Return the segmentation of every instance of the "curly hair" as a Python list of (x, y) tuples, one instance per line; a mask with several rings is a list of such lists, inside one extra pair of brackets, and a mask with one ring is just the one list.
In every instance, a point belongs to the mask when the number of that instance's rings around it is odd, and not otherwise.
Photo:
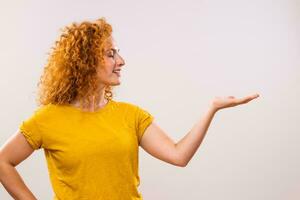
[[(95, 99), (99, 100), (99, 81), (97, 75), (97, 71), (100, 65), (104, 63), (104, 54), (103, 50), (104, 46), (104, 42), (112, 33), (112, 26), (106, 22), (106, 18), (102, 17), (93, 22), (85, 21), (79, 24), (74, 22), (72, 24), (61, 29), (62, 33), (51, 49), (48, 60), (44, 68), (38, 84), (38, 92), (37, 101), (38, 105), (46, 105), (50, 103), (55, 104), (71, 104), (75, 99), (80, 101), (80, 107), (87, 107), (93, 103)], [(104, 98), (109, 99), (113, 99), (112, 86), (105, 86)]]

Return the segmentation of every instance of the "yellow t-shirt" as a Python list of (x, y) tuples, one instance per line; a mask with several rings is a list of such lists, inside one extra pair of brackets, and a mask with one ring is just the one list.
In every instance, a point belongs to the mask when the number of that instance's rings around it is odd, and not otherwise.
[(78, 108), (67, 105), (60, 105), (50, 104), (40, 107), (33, 112), (35, 113), (22, 123), (19, 128), (29, 143), (35, 150), (43, 148), (47, 163), (51, 183), (53, 188), (54, 194), (53, 200), (142, 200), (142, 196), (137, 188), (140, 184), (140, 180), (138, 172), (138, 152), (139, 142), (144, 132), (154, 119), (152, 115), (145, 110), (138, 106), (130, 103), (110, 100), (104, 107), (97, 111), (93, 112), (82, 111)]

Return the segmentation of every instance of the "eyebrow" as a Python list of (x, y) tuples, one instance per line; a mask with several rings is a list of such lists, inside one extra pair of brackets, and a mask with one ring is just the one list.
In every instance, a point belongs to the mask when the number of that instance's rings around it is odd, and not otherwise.
[(111, 48), (105, 51), (107, 52), (112, 50), (114, 54), (115, 53), (120, 51), (120, 49), (116, 47), (117, 48)]

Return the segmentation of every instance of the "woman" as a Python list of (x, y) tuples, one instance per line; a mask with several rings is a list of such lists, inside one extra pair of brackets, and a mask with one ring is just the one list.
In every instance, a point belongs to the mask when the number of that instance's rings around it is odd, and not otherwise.
[(112, 37), (112, 27), (102, 18), (92, 22), (85, 21), (79, 24), (74, 23), (64, 29), (60, 38), (56, 42), (40, 80), (38, 100), (39, 108), (26, 120), (20, 125), (19, 129), (2, 147), (0, 153), (0, 180), (4, 187), (13, 198), (31, 200), (37, 199), (27, 187), (15, 168), (20, 163), (38, 149), (43, 148), (47, 162), (50, 178), (54, 193), (53, 199), (60, 200), (94, 200), (101, 199), (124, 200), (143, 199), (137, 188), (139, 184), (138, 165), (138, 147), (140, 146), (147, 152), (157, 158), (173, 165), (183, 167), (187, 165), (201, 143), (216, 112), (221, 109), (246, 103), (258, 97), (258, 94), (252, 95), (239, 99), (232, 96), (223, 98), (217, 97), (212, 100), (207, 112), (177, 144), (154, 122), (154, 118), (149, 112), (134, 104), (114, 101), (112, 90), (114, 86), (120, 85), (120, 73), (125, 63)]

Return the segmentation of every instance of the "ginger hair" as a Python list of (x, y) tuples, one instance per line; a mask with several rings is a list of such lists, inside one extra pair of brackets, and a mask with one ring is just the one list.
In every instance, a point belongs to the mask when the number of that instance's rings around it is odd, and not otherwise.
[[(99, 94), (99, 81), (97, 75), (97, 71), (99, 67), (104, 61), (103, 57), (104, 55), (104, 42), (112, 33), (112, 26), (106, 22), (106, 19), (102, 17), (93, 22), (85, 21), (78, 23), (73, 22), (72, 24), (61, 29), (62, 33), (51, 49), (48, 60), (44, 68), (38, 84), (38, 94), (37, 99), (38, 105), (57, 104), (70, 104), (76, 100), (80, 101), (80, 107), (87, 107), (99, 100), (101, 94)], [(109, 100), (113, 98), (112, 86), (105, 86), (104, 98)]]

